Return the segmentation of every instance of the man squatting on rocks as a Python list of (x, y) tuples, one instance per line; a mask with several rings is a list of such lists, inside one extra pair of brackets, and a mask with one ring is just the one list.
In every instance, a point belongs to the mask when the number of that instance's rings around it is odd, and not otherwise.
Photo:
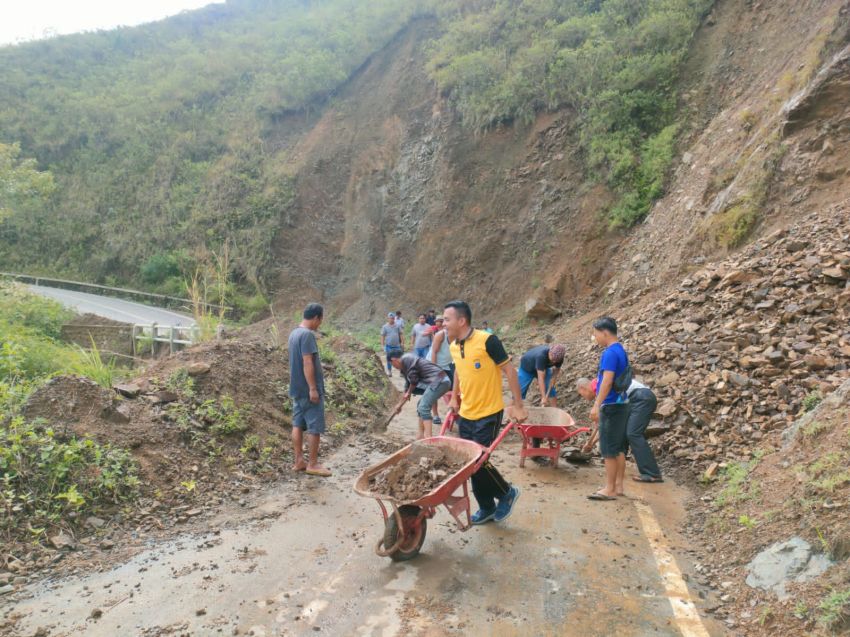
[[(458, 431), (461, 438), (489, 446), (497, 436), (502, 423), (504, 404), (501, 383), (501, 374), (506, 376), (513, 398), (511, 416), (520, 423), (527, 419), (516, 372), (498, 336), (472, 328), (472, 311), (465, 301), (452, 301), (444, 307), (444, 324), (451, 342), (450, 351), (456, 368), (450, 407), (458, 416)], [(472, 489), (480, 509), (472, 516), (472, 524), (482, 524), (491, 520), (502, 521), (509, 517), (520, 493), (518, 488), (507, 483), (489, 460), (471, 477)]]
[(405, 393), (400, 404), (409, 400), (412, 394), (422, 394), (417, 404), (417, 412), (419, 419), (419, 430), (417, 438), (429, 437), (433, 436), (432, 425), (432, 408), (439, 399), (451, 389), (451, 382), (447, 373), (434, 363), (413, 353), (402, 354), (397, 351), (388, 354), (392, 366), (399, 370), (408, 383)]
[[(325, 477), (332, 475), (330, 471), (318, 463), (318, 453), (320, 437), (325, 431), (324, 396), (325, 392), (322, 369), (314, 330), (318, 329), (323, 320), (323, 307), (318, 304), (310, 304), (304, 309), (302, 323), (290, 333), (288, 340), (290, 375), (289, 394), (293, 402), (292, 438), (295, 460), (292, 470), (299, 471), (305, 470), (307, 474)], [(303, 433), (306, 428), (308, 443), (308, 460), (304, 461), (303, 440)]]
[(402, 326), (396, 323), (396, 314), (391, 311), (388, 315), (387, 322), (381, 327), (381, 345), (386, 355), (387, 375), (392, 376), (392, 368), (390, 360), (390, 353), (396, 351), (403, 352), (404, 346), (404, 338)]
[(593, 406), (590, 413), (591, 420), (598, 424), (600, 451), (605, 463), (606, 486), (587, 497), (593, 500), (615, 500), (617, 496), (624, 495), (624, 486), (626, 439), (626, 428), (629, 412), (628, 398), (625, 392), (631, 381), (631, 373), (628, 358), (624, 348), (618, 341), (616, 320), (608, 316), (597, 319), (593, 324), (593, 336), (599, 346), (604, 348), (600, 361), (597, 382), (597, 390)]
[[(629, 414), (626, 428), (627, 442), (626, 440), (627, 452), (630, 447), (639, 473), (633, 480), (639, 482), (659, 483), (664, 481), (655, 457), (645, 436), (646, 430), (657, 405), (657, 398), (650, 388), (636, 380), (632, 380), (627, 392), (629, 407)], [(597, 381), (584, 378), (577, 380), (577, 391), (582, 398), (592, 402), (596, 396)], [(598, 439), (597, 430), (582, 448), (583, 452), (591, 452)]]

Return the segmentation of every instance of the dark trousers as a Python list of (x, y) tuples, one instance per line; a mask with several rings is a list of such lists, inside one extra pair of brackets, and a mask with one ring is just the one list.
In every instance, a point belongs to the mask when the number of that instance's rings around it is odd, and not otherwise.
[[(488, 460), (478, 471), (471, 476), (473, 493), (481, 510), (489, 511), (495, 508), (497, 500), (508, 494), (511, 486)], [(501, 427), (503, 411), (478, 420), (469, 420), (462, 417), (458, 418), (458, 429), (460, 438), (473, 441), (485, 446), (489, 446), (497, 436)]]
[(661, 478), (661, 472), (653, 453), (645, 437), (645, 432), (657, 405), (657, 398), (650, 389), (637, 389), (629, 395), (630, 412), (627, 423), (627, 443), (631, 450), (641, 476), (655, 478)]

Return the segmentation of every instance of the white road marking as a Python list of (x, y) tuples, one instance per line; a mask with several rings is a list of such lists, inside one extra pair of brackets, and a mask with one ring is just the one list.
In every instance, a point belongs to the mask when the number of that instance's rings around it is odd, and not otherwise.
[(652, 549), (657, 566), (666, 590), (666, 595), (671, 606), (676, 624), (683, 637), (710, 637), (694, 604), (680, 570), (667, 544), (666, 540), (658, 522), (651, 508), (643, 502), (635, 501), (635, 506), (645, 534)]

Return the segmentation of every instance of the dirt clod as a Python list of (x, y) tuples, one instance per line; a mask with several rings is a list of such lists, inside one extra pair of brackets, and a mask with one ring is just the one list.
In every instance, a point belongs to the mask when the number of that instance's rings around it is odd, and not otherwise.
[(415, 500), (424, 496), (460, 470), (466, 464), (467, 459), (452, 453), (446, 449), (431, 445), (415, 445), (410, 453), (399, 462), (384, 469), (370, 478), (370, 489), (375, 493), (380, 493), (399, 501)]

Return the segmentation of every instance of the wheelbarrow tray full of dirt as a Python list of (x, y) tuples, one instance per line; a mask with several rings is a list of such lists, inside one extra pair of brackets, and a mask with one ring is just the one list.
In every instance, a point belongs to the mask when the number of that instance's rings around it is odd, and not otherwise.
[[(398, 561), (410, 560), (418, 554), (424, 542), (428, 519), (434, 516), (438, 507), (442, 504), (456, 521), (460, 530), (466, 532), (471, 526), (470, 498), (468, 480), (483, 464), (513, 426), (508, 423), (490, 447), (484, 447), (475, 442), (452, 437), (440, 436), (419, 440), (399, 450), (381, 462), (364, 470), (354, 483), (354, 490), (358, 495), (375, 499), (381, 509), (385, 523), (385, 531), (376, 548), (376, 554)], [(374, 490), (373, 478), (384, 471), (402, 463), (411, 455), (422, 451), (422, 446), (430, 446), (438, 449), (451, 459), (454, 467), (460, 467), (426, 492), (413, 498), (400, 499), (389, 494)]]

